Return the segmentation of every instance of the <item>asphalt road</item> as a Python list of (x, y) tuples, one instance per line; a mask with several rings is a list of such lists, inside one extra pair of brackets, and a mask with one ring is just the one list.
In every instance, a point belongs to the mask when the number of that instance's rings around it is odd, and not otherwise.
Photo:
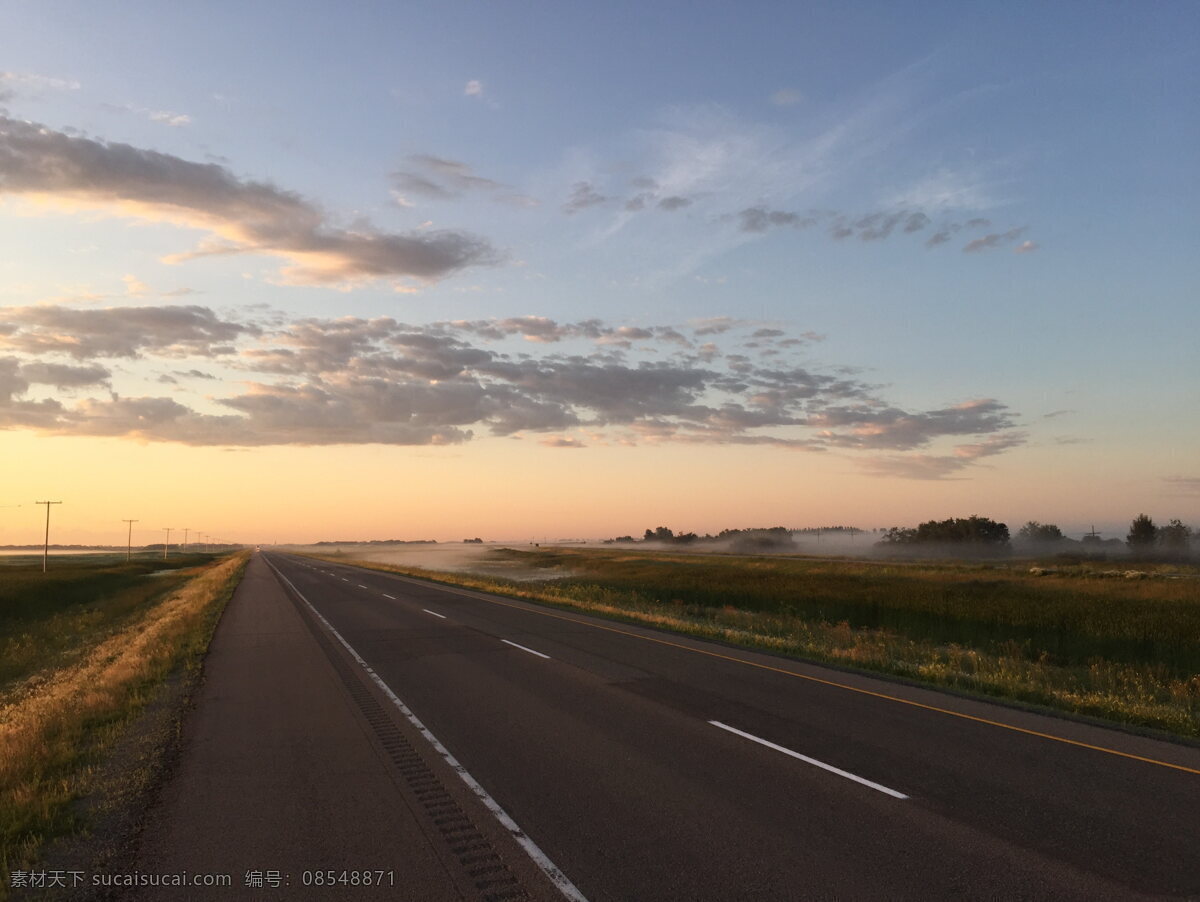
[[(271, 553), (257, 557), (226, 618), (245, 617), (283, 589), (346, 695), (359, 679), (443, 785), (504, 867), (502, 889), (539, 897), (602, 899), (1073, 899), (1200, 898), (1200, 750), (489, 595), (438, 586), (380, 572)], [(375, 774), (376, 791), (363, 790), (350, 766), (329, 769), (321, 821), (370, 823), (371, 842), (411, 847), (423, 887), (447, 897), (483, 897), (496, 888), (464, 881), (456, 856), (410, 801), (411, 823), (393, 824), (370, 807), (387, 774)], [(352, 727), (315, 709), (304, 714), (336, 747)], [(314, 660), (274, 661), (281, 679), (311, 680)], [(244, 672), (230, 675), (231, 705), (255, 678)], [(178, 803), (158, 814), (164, 827), (192, 815)], [(269, 760), (280, 772), (298, 765), (282, 747)], [(301, 844), (316, 825), (304, 821), (292, 832)], [(331, 858), (352, 858), (353, 837)], [(215, 652), (209, 666), (216, 679), (222, 664)], [(280, 819), (268, 808), (260, 821)], [(345, 782), (345, 805), (335, 803)]]

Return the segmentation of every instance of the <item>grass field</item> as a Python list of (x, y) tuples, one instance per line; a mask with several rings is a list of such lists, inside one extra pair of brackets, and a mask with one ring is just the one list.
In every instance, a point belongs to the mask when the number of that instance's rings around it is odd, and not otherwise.
[[(1030, 563), (893, 563), (804, 558), (778, 558), (573, 549), (497, 550), (479, 563), (473, 576), (366, 564), (584, 610), (792, 656), (896, 675), (931, 683), (1200, 738), (1200, 569), (1160, 566), (1129, 575), (1108, 565), (1055, 563), (1034, 571)], [(512, 579), (506, 573), (541, 577)]]
[(0, 567), (0, 871), (29, 866), (45, 843), (86, 827), (75, 801), (89, 792), (98, 763), (154, 695), (166, 676), (181, 667), (195, 666), (249, 555), (216, 558), (200, 555), (124, 562), (123, 557), (92, 555), (54, 559), (49, 573), (41, 574), (41, 565), (7, 559)]

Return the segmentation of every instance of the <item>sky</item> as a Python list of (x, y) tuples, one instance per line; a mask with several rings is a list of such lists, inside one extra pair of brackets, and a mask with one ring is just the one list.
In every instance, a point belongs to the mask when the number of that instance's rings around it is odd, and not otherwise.
[(1121, 538), (1136, 513), (1200, 525), (1200, 254), (1199, 6), (1187, 2), (935, 3), (295, 3), (121, 4), (10, 0), (0, 15), (0, 332), (0, 545), (40, 541), (50, 499), (55, 542), (119, 544), (132, 517), (136, 542), (162, 541), (165, 526), (247, 543), (379, 538), (532, 541), (624, 535), (660, 525), (702, 533), (730, 527), (848, 525), (869, 529), (979, 513), (1017, 526), (1032, 519)]

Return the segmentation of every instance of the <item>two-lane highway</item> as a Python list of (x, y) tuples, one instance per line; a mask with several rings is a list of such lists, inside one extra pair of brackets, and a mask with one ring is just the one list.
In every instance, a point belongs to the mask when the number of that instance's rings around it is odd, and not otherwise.
[(350, 566), (271, 553), (267, 558), (298, 606), (423, 729), (517, 832), (527, 834), (534, 862), (588, 899), (1061, 898), (1094, 899), (1200, 895), (1200, 752), (1194, 749), (517, 601)]

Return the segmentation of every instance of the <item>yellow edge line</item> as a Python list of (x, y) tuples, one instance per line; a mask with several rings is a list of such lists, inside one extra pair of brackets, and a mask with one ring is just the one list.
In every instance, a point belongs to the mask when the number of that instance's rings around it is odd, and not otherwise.
[[(1176, 764), (1066, 738), (873, 691), (711, 651), (700, 649), (651, 636), (647, 636), (574, 618), (566, 615), (533, 609), (526, 606), (484, 597), (480, 593), (448, 586), (438, 583), (439, 587), (486, 602), (578, 624), (745, 665), (861, 694), (1008, 730), (1184, 772), (1199, 775), (1200, 770)], [(426, 582), (393, 573), (394, 576), (420, 583)]]

